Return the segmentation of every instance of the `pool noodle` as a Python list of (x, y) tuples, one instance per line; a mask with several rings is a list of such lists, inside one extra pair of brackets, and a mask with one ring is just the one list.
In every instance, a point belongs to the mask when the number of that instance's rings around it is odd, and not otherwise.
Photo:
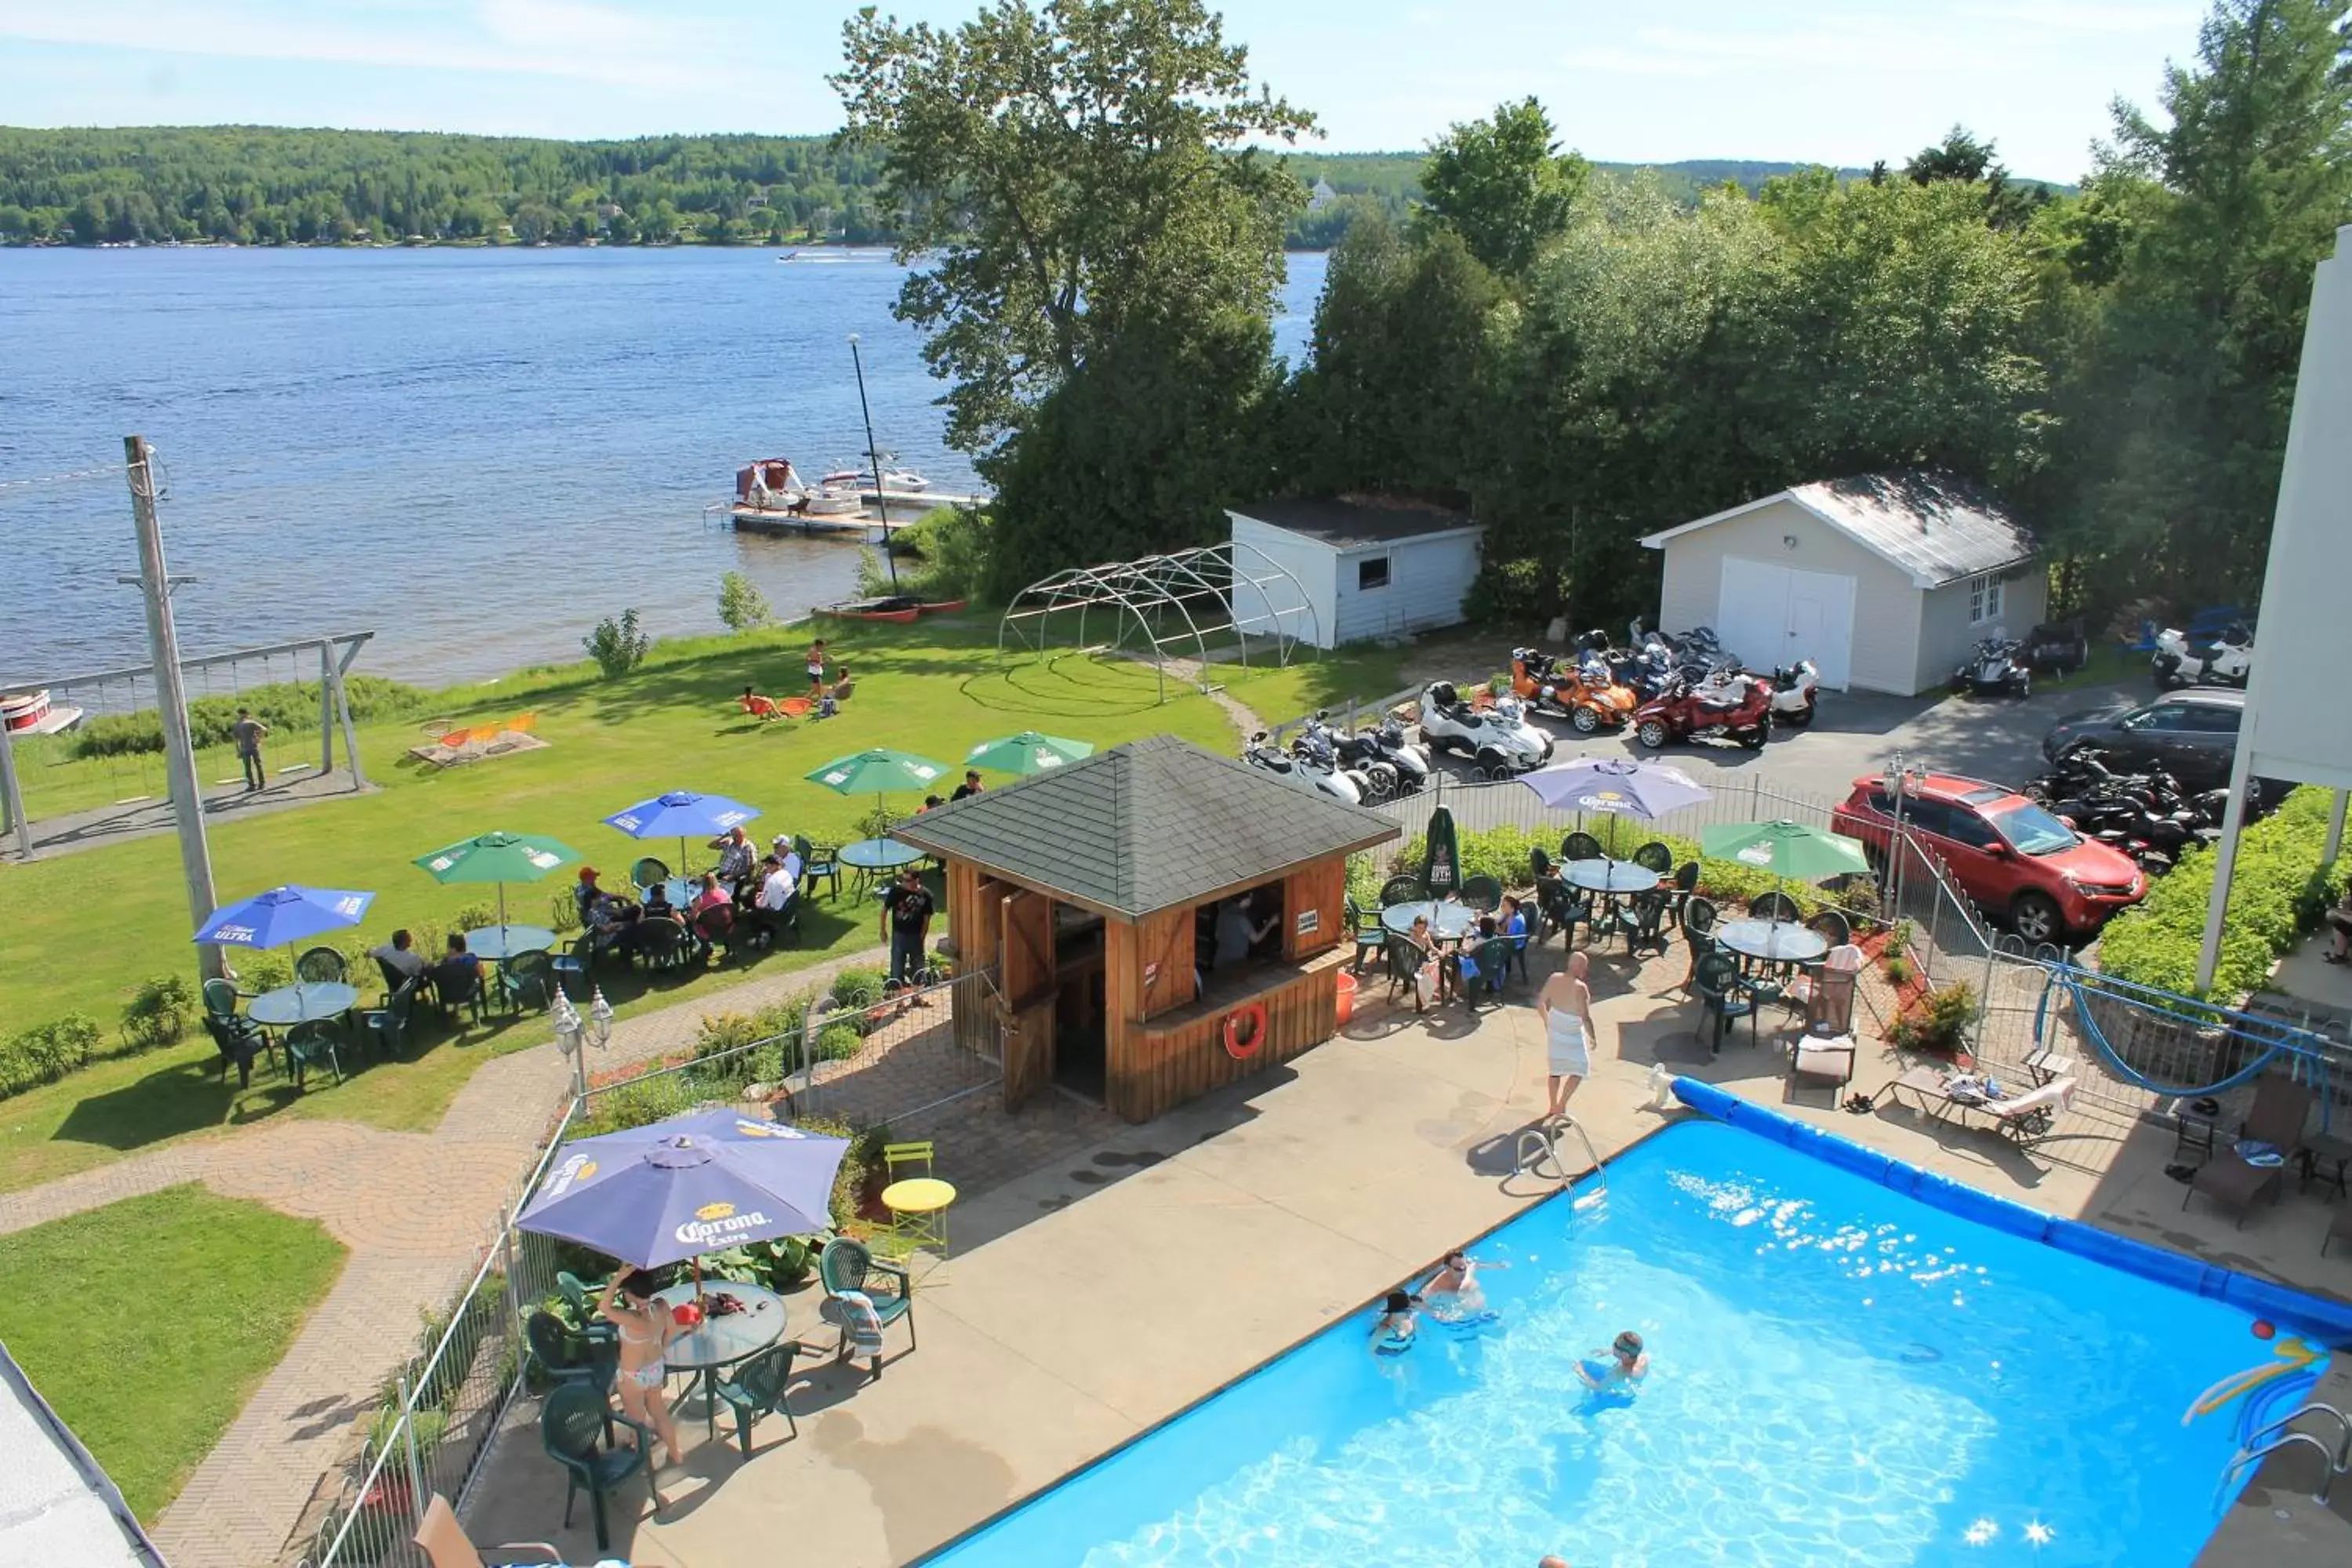
[(2228, 1302), (2261, 1318), (2293, 1325), (2306, 1334), (2338, 1347), (2352, 1347), (2352, 1303), (2335, 1301), (2106, 1231), (2083, 1222), (2047, 1214), (1936, 1174), (1685, 1075), (1673, 1079), (1673, 1092), (1685, 1105), (1728, 1124), (1918, 1199), (1954, 1215), (2084, 1258), (2189, 1293)]

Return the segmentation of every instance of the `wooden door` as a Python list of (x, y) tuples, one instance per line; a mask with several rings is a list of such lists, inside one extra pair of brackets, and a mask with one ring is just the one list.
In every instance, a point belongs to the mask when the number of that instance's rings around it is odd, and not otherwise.
[(1023, 889), (1000, 900), (998, 969), (1006, 1017), (1003, 1048), (1005, 1105), (1008, 1110), (1020, 1108), (1051, 1081), (1055, 1065), (1055, 1017), (1056, 995), (1052, 899)]

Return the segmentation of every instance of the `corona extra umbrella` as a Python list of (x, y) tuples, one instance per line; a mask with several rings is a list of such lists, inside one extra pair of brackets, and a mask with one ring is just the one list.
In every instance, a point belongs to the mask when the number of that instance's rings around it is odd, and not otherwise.
[(499, 925), (502, 930), (507, 924), (503, 889), (507, 881), (536, 881), (565, 865), (578, 863), (580, 853), (551, 838), (495, 830), (460, 841), (420, 858), (413, 862), (442, 883), (494, 883), (498, 885)]
[(830, 1194), (848, 1141), (722, 1110), (697, 1111), (641, 1127), (570, 1142), (545, 1183), (517, 1216), (518, 1228), (576, 1242), (639, 1267), (656, 1268), (752, 1241), (820, 1231), (831, 1226)]
[(1033, 730), (978, 743), (963, 758), (967, 766), (1024, 775), (1051, 771), (1090, 755), (1095, 747), (1089, 742), (1046, 735)]
[(1671, 765), (1618, 758), (1582, 758), (1522, 774), (1519, 780), (1550, 808), (1627, 815), (1650, 819), (1708, 800), (1711, 794), (1683, 771)]
[(758, 817), (762, 814), (756, 808), (720, 795), (676, 790), (639, 803), (604, 819), (606, 824), (636, 839), (677, 837), (680, 845), (679, 876), (687, 875), (687, 837), (716, 835)]

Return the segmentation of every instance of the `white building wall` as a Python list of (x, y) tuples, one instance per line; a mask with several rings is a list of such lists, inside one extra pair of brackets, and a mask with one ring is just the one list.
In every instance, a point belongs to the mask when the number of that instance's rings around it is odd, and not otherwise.
[[(1338, 552), (1332, 570), (1337, 644), (1460, 624), (1464, 600), (1479, 569), (1481, 530), (1468, 529)], [(1389, 580), (1385, 587), (1360, 588), (1360, 563), (1383, 558), (1389, 562)]]
[(1330, 545), (1229, 511), (1232, 543), (1248, 547), (1235, 552), (1237, 574), (1268, 576), (1264, 562), (1271, 560), (1296, 575), (1299, 586), (1278, 581), (1265, 586), (1236, 582), (1233, 595), (1236, 622), (1253, 635), (1271, 635), (1276, 621), (1285, 632), (1327, 648), (1337, 646), (1334, 594), (1338, 553)]
[(2002, 577), (2002, 600), (2000, 616), (1981, 624), (1969, 619), (1973, 580), (1963, 580), (1926, 592), (1922, 596), (1916, 690), (1930, 690), (1946, 682), (1966, 659), (1976, 642), (2004, 627), (2011, 637), (2022, 637), (2046, 618), (2048, 572), (2038, 560), (2013, 570)]

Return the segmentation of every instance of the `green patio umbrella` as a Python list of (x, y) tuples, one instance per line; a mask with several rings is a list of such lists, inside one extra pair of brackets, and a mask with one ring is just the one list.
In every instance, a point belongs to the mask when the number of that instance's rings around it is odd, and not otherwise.
[(1767, 822), (1711, 825), (1701, 829), (1701, 848), (1705, 856), (1774, 872), (1780, 879), (1811, 882), (1840, 875), (1868, 872), (1869, 865), (1862, 843), (1853, 838), (1785, 819)]
[(982, 742), (972, 747), (964, 759), (967, 766), (1024, 775), (1051, 771), (1090, 755), (1095, 747), (1089, 742), (1043, 734), (1033, 730)]
[(499, 927), (507, 925), (503, 889), (506, 881), (536, 881), (564, 866), (581, 861), (580, 853), (548, 837), (494, 831), (459, 841), (420, 858), (414, 862), (441, 883), (497, 883)]
[(873, 792), (877, 796), (877, 814), (881, 808), (881, 795), (891, 790), (927, 790), (948, 772), (946, 765), (918, 755), (884, 748), (875, 748), (833, 760), (804, 776), (808, 782), (817, 783), (845, 795)]

